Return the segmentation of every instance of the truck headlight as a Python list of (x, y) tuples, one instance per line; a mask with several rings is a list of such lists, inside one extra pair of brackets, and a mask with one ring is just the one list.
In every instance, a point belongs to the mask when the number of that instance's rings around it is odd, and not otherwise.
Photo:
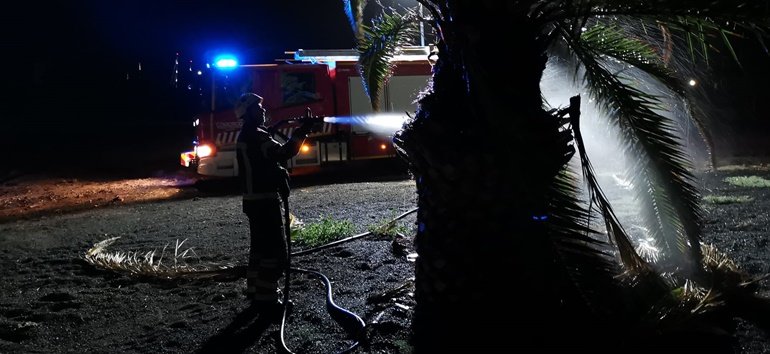
[(207, 144), (203, 144), (195, 147), (195, 151), (197, 156), (200, 158), (211, 156), (214, 154), (214, 149), (211, 145)]

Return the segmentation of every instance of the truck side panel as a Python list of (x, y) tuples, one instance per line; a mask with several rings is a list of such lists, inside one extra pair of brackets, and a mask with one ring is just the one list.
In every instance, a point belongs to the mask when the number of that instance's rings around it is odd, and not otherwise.
[[(314, 116), (329, 116), (334, 114), (334, 94), (328, 66), (323, 64), (293, 64), (288, 65), (258, 66), (253, 75), (253, 91), (258, 93), (264, 92), (264, 105), (268, 119), (268, 124), (275, 124), (286, 119), (304, 116), (308, 107)], [(347, 142), (334, 141), (333, 137), (338, 133), (340, 127), (336, 125), (325, 124), (321, 131), (311, 134), (297, 156), (286, 162), (293, 175), (311, 173), (317, 171), (323, 162), (347, 160)], [(279, 132), (288, 137), (296, 127), (291, 125), (282, 125)]]
[[(414, 102), (420, 91), (424, 90), (428, 83), (430, 76), (430, 66), (426, 61), (397, 63), (394, 73), (380, 96), (381, 111), (386, 112), (414, 114), (416, 107)], [(364, 90), (361, 78), (353, 63), (345, 63), (337, 65), (337, 74), (335, 78), (335, 88), (338, 94), (337, 99), (338, 115), (354, 117), (373, 114), (369, 98)], [(368, 127), (351, 126), (350, 145), (351, 149), (350, 158), (355, 159), (389, 158), (396, 155), (391, 142), (392, 136), (380, 134), (367, 128)]]
[(253, 91), (263, 96), (264, 100), (263, 104), (272, 123), (289, 118), (303, 116), (308, 106), (314, 115), (332, 115), (334, 111), (334, 95), (327, 65), (298, 64), (291, 65), (257, 66), (252, 74)]

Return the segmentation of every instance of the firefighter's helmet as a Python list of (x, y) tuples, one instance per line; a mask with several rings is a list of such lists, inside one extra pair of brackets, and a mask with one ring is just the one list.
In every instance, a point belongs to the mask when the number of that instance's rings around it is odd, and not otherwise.
[(246, 93), (241, 95), (237, 102), (235, 106), (235, 113), (237, 118), (241, 118), (245, 115), (251, 105), (260, 103), (264, 100), (262, 97), (256, 94), (252, 93)]

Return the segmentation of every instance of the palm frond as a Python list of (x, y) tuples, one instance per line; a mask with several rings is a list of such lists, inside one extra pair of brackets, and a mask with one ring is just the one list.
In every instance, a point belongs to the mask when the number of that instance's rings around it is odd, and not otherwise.
[(581, 44), (590, 52), (602, 57), (609, 58), (626, 63), (643, 71), (662, 83), (669, 89), (679, 94), (684, 93), (684, 86), (681, 79), (677, 77), (675, 72), (664, 64), (659, 53), (648, 43), (630, 36), (618, 26), (597, 24), (585, 30), (580, 37)]
[(391, 60), (399, 51), (416, 33), (416, 23), (411, 12), (402, 15), (395, 12), (389, 13), (384, 12), (377, 18), (373, 20), (371, 26), (363, 26), (364, 34), (358, 43), (359, 60), (358, 64), (363, 81), (364, 88), (375, 111), (380, 109), (380, 94), (392, 73), (393, 65)]
[[(664, 248), (668, 259), (690, 271), (698, 271), (701, 262), (700, 245), (700, 226), (701, 214), (698, 194), (692, 184), (693, 178), (689, 171), (690, 167), (681, 145), (674, 133), (674, 127), (670, 119), (658, 113), (663, 107), (660, 97), (646, 93), (632, 86), (634, 81), (629, 75), (623, 76), (610, 71), (612, 63), (601, 59), (601, 52), (622, 52), (608, 49), (597, 52), (595, 48), (603, 48), (599, 36), (574, 37), (566, 30), (563, 35), (570, 48), (585, 68), (584, 79), (591, 94), (606, 112), (615, 119), (613, 123), (621, 129), (622, 137), (627, 145), (627, 153), (637, 158), (637, 165), (634, 171), (635, 186), (643, 188), (639, 195), (650, 214), (647, 219), (653, 236)], [(653, 74), (666, 73), (655, 66), (645, 64), (644, 68), (652, 69)]]
[[(688, 122), (697, 130), (704, 144), (712, 166), (716, 165), (713, 139), (708, 129), (708, 113), (703, 108), (703, 104), (707, 104), (708, 99), (700, 88), (683, 87), (686, 80), (701, 77), (705, 71), (702, 66), (693, 64), (696, 60), (695, 56), (701, 54), (694, 48), (692, 43), (682, 43), (681, 37), (677, 37), (668, 26), (657, 22), (653, 25), (642, 19), (622, 19), (618, 18), (610, 25), (613, 29), (604, 34), (595, 35), (600, 40), (598, 46), (592, 49), (596, 52), (629, 64), (636, 70), (640, 70), (653, 77), (650, 78), (663, 84), (668, 89), (680, 95), (680, 100), (671, 99), (671, 105), (675, 107), (685, 107), (681, 112), (681, 123), (684, 128)], [(630, 55), (626, 51), (624, 57), (612, 54), (612, 47), (605, 45), (614, 41), (631, 41), (636, 43), (624, 47), (632, 53), (639, 53)], [(597, 23), (595, 27), (585, 31), (589, 34), (595, 30), (608, 26)], [(689, 49), (690, 61), (686, 61), (686, 55), (680, 55)], [(669, 96), (669, 92), (663, 92), (658, 90), (660, 95)]]
[(581, 3), (582, 7), (564, 7), (568, 9), (562, 15), (570, 17), (601, 16), (648, 16), (663, 17), (668, 16), (673, 17), (677, 16), (699, 18), (709, 18), (715, 21), (729, 21), (733, 23), (744, 23), (769, 24), (767, 15), (770, 14), (770, 7), (765, 0), (717, 0), (713, 1), (693, 0), (681, 0), (677, 1), (663, 0), (623, 0), (617, 1), (595, 0), (574, 0), (566, 2), (571, 3), (577, 2)]
[(708, 128), (706, 116), (707, 115), (701, 107), (690, 103), (694, 99), (683, 99), (683, 103), (697, 130), (699, 135), (700, 135), (705, 143), (710, 166), (713, 170), (717, 167), (716, 156), (714, 152), (714, 140)]
[[(720, 44), (727, 51), (735, 62), (740, 66), (740, 61), (732, 45), (731, 37), (741, 37), (742, 35), (735, 31), (735, 26), (722, 24), (715, 22), (710, 19), (705, 19), (693, 17), (664, 17), (656, 20), (655, 21), (677, 33), (679, 37), (684, 37), (690, 54), (690, 60), (695, 63), (701, 56), (708, 66), (711, 51), (720, 52), (716, 47)], [(645, 18), (646, 21), (652, 21), (652, 18)]]
[(587, 222), (591, 217), (591, 212), (583, 206), (584, 202), (577, 197), (578, 193), (577, 182), (574, 173), (566, 171), (556, 177), (549, 193), (549, 205), (559, 213), (553, 213), (549, 221), (549, 234), (553, 242), (555, 250), (564, 266), (569, 279), (593, 311), (600, 314), (612, 310), (617, 310), (617, 300), (616, 292), (611, 290), (619, 285), (617, 279), (621, 271), (613, 259), (608, 242), (599, 239), (599, 233), (589, 227)]
[(606, 229), (611, 241), (618, 247), (620, 259), (624, 266), (628, 269), (636, 273), (645, 273), (649, 271), (647, 263), (637, 254), (629, 237), (625, 230), (620, 223), (601, 187), (597, 179), (587, 153), (580, 128), (580, 102), (579, 97), (571, 99), (569, 110), (569, 117), (575, 137), (575, 142), (578, 148), (578, 154), (580, 158), (583, 175), (587, 185), (589, 194), (589, 199), (599, 210), (604, 220)]
[[(676, 296), (672, 291), (675, 283), (655, 272), (636, 256), (640, 263), (637, 268), (631, 269), (627, 267), (619, 268), (613, 257), (610, 244), (588, 225), (593, 211), (582, 206), (586, 202), (577, 197), (578, 181), (573, 172), (565, 171), (554, 179), (548, 195), (549, 205), (560, 213), (554, 213), (549, 222), (549, 233), (558, 259), (566, 273), (567, 278), (595, 316), (623, 313), (618, 318), (648, 318), (641, 325), (653, 328), (664, 319), (681, 321), (693, 316), (689, 309), (695, 307), (688, 298)], [(633, 326), (641, 326), (636, 322)]]
[(732, 47), (731, 37), (754, 34), (765, 50), (763, 38), (770, 32), (770, 4), (764, 0), (719, 0), (713, 1), (691, 0), (674, 1), (664, 0), (626, 0), (609, 2), (605, 0), (571, 0), (556, 2), (542, 0), (534, 3), (532, 15), (540, 24), (566, 24), (577, 19), (588, 19), (602, 23), (615, 23), (620, 22), (662, 25), (680, 33), (681, 38), (685, 40), (690, 50), (691, 60), (701, 57), (708, 63), (710, 51), (716, 51), (716, 44), (721, 41), (721, 46), (728, 51), (734, 60), (738, 62), (738, 57)]

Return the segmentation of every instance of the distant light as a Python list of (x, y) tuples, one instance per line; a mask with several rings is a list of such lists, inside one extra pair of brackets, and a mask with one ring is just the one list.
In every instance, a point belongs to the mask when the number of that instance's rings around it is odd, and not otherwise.
[(691, 86), (696, 86), (697, 82), (696, 80), (692, 79), (690, 79), (688, 83)]
[(387, 147), (386, 144), (381, 144), (380, 147), (381, 150), (386, 150)]
[(220, 69), (230, 69), (234, 68), (238, 66), (238, 63), (235, 57), (231, 55), (223, 55), (216, 58), (215, 57), (214, 63), (215, 67), (219, 68)]
[(197, 73), (197, 75), (200, 75), (198, 76), (202, 75), (202, 71), (200, 70), (198, 70)]
[(301, 147), (301, 151), (304, 153), (306, 153), (310, 151), (310, 149), (309, 145), (305, 144), (304, 143)]

